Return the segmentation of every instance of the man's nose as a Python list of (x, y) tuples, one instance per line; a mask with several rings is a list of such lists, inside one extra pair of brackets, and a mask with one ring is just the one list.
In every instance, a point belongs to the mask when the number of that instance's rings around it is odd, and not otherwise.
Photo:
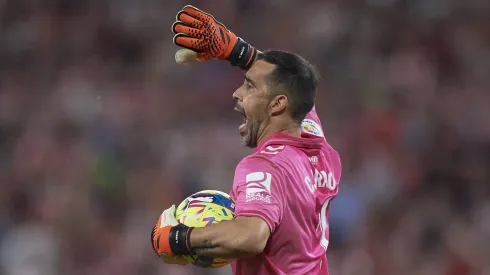
[(233, 99), (238, 100), (236, 101), (240, 101), (239, 92), (240, 89), (238, 89), (234, 91), (233, 95)]

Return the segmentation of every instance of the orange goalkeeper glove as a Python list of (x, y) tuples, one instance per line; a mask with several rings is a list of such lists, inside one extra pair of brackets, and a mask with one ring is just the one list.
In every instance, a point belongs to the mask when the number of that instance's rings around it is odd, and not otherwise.
[(174, 39), (174, 43), (178, 46), (189, 49), (197, 53), (197, 58), (202, 61), (206, 61), (214, 58), (222, 60), (228, 60), (233, 66), (237, 66), (243, 69), (248, 69), (252, 64), (257, 54), (257, 50), (249, 44), (229, 30), (221, 23), (216, 20), (213, 16), (187, 4), (177, 15), (177, 21), (173, 24), (172, 29), (175, 34)]
[(183, 265), (189, 263), (184, 259), (179, 256), (181, 255), (191, 255), (190, 246), (190, 234), (194, 228), (188, 227), (182, 224), (179, 224), (175, 217), (175, 205), (171, 205), (173, 206), (163, 211), (158, 220), (151, 233), (151, 240), (153, 248), (159, 257), (169, 264), (178, 264)]

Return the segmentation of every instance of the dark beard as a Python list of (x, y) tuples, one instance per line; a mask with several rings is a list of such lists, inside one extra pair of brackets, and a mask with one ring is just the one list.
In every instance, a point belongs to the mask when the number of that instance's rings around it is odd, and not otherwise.
[(249, 118), (250, 122), (250, 125), (245, 134), (241, 138), (241, 142), (245, 147), (252, 148), (256, 148), (258, 144), (258, 141), (259, 135), (262, 129), (261, 125), (262, 125), (261, 121), (258, 119), (253, 119)]

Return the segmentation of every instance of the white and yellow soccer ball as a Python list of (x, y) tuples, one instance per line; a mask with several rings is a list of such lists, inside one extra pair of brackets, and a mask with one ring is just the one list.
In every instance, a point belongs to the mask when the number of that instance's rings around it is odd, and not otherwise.
[[(196, 193), (188, 197), (180, 203), (176, 210), (175, 215), (178, 222), (190, 227), (204, 227), (213, 224), (233, 220), (234, 218), (235, 203), (231, 196), (223, 192), (214, 190), (205, 190)], [(182, 256), (189, 262), (197, 266), (208, 268), (214, 268), (226, 266), (234, 260), (230, 259), (225, 259), (199, 255), (190, 255), (188, 256)]]

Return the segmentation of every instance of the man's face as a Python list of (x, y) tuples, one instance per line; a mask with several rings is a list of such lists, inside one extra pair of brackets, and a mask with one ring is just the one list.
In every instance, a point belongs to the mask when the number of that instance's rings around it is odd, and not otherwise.
[(258, 140), (261, 134), (269, 120), (269, 109), (270, 97), (268, 91), (267, 79), (270, 73), (275, 69), (275, 65), (260, 60), (255, 62), (253, 66), (246, 72), (244, 83), (234, 92), (233, 97), (237, 100), (237, 104), (235, 110), (241, 113), (244, 117), (243, 123), (239, 128), (242, 144), (247, 147), (253, 148), (257, 146)]

